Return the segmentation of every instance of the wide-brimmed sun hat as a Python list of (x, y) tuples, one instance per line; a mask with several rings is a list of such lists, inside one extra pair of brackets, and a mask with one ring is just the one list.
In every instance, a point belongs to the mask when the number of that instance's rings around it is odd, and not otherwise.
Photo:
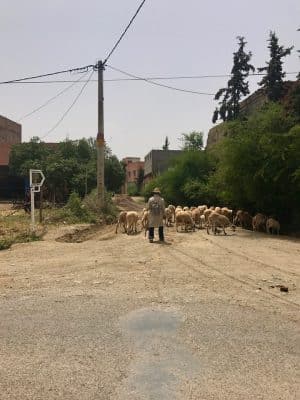
[(156, 187), (156, 188), (153, 189), (152, 193), (157, 194), (161, 194), (160, 189)]

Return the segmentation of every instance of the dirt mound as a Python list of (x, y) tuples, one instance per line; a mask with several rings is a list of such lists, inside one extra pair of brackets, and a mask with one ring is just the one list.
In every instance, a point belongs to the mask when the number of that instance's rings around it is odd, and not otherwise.
[(113, 199), (114, 204), (121, 210), (119, 211), (135, 211), (140, 212), (145, 206), (145, 202), (144, 204), (142, 198), (136, 198), (138, 197), (132, 198), (131, 196), (125, 195), (115, 195)]
[(81, 227), (75, 228), (72, 232), (68, 232), (59, 237), (55, 239), (57, 242), (74, 243), (81, 243), (89, 240), (94, 239), (102, 241), (105, 240), (109, 240), (115, 238), (115, 232), (114, 234), (115, 225), (95, 225), (91, 225), (86, 227)]

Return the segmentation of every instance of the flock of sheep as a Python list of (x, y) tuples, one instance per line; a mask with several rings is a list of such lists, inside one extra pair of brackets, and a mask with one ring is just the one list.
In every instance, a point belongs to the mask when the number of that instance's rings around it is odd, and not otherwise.
[[(225, 228), (229, 227), (234, 231), (237, 226), (255, 231), (265, 231), (268, 233), (275, 233), (279, 234), (280, 228), (279, 222), (273, 218), (267, 218), (264, 214), (258, 213), (253, 217), (246, 211), (238, 210), (233, 216), (233, 210), (223, 207), (207, 207), (205, 204), (197, 207), (185, 207), (170, 205), (165, 209), (164, 218), (164, 224), (168, 227), (175, 223), (176, 231), (183, 230), (187, 231), (192, 230), (206, 228), (208, 235), (211, 231), (215, 234), (223, 232), (226, 236)], [(149, 226), (149, 211), (144, 208), (141, 216), (135, 211), (121, 211), (118, 218), (115, 231), (117, 234), (119, 226), (123, 226), (124, 231), (128, 234), (137, 233), (137, 227), (140, 220), (142, 227), (146, 235)]]

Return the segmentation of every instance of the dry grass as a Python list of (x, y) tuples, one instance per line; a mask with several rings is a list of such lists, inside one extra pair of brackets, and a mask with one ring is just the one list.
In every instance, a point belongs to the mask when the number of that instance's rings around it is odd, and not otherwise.
[(1, 211), (0, 218), (0, 250), (8, 249), (12, 244), (17, 243), (28, 242), (36, 240), (39, 240), (44, 232), (44, 227), (38, 227), (35, 233), (30, 231), (30, 216), (26, 215), (23, 211), (19, 210), (12, 213), (12, 210), (6, 212)]

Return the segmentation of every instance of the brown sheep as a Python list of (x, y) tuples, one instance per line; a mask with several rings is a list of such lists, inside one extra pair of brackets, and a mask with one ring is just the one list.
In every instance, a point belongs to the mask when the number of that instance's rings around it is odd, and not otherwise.
[(128, 236), (131, 233), (137, 233), (137, 224), (139, 217), (137, 212), (133, 211), (128, 211), (126, 217), (126, 228)]
[(182, 211), (181, 212), (177, 212), (175, 222), (176, 226), (176, 230), (178, 233), (178, 227), (181, 226), (181, 227), (184, 226), (186, 232), (190, 226), (192, 230), (195, 231), (195, 225), (193, 220), (191, 216), (188, 212)]
[(255, 215), (252, 220), (252, 225), (253, 231), (265, 231), (267, 218), (264, 214), (259, 213)]
[(276, 233), (275, 232), (279, 235), (280, 227), (280, 223), (276, 220), (273, 218), (268, 218), (266, 222), (266, 229), (267, 233), (272, 234)]
[(117, 233), (118, 229), (119, 226), (122, 225), (125, 233), (127, 232), (126, 227), (126, 218), (127, 212), (125, 211), (121, 211), (118, 218), (118, 221), (117, 221), (115, 233)]
[(173, 217), (173, 214), (170, 208), (168, 207), (169, 208), (165, 208), (165, 210), (164, 217), (163, 217), (165, 221), (165, 225), (167, 226), (171, 226), (172, 221)]
[(235, 231), (235, 227), (226, 216), (220, 214), (216, 212), (214, 212), (209, 215), (208, 220), (207, 227), (207, 231), (208, 235), (210, 227), (214, 233), (214, 234), (218, 233), (218, 229), (217, 228), (219, 227), (223, 229), (224, 235), (227, 235), (225, 228), (230, 226), (233, 230), (234, 231)]
[(251, 229), (252, 225), (252, 216), (247, 212), (248, 211), (238, 210), (234, 219), (233, 218), (233, 223), (240, 226), (244, 229)]

